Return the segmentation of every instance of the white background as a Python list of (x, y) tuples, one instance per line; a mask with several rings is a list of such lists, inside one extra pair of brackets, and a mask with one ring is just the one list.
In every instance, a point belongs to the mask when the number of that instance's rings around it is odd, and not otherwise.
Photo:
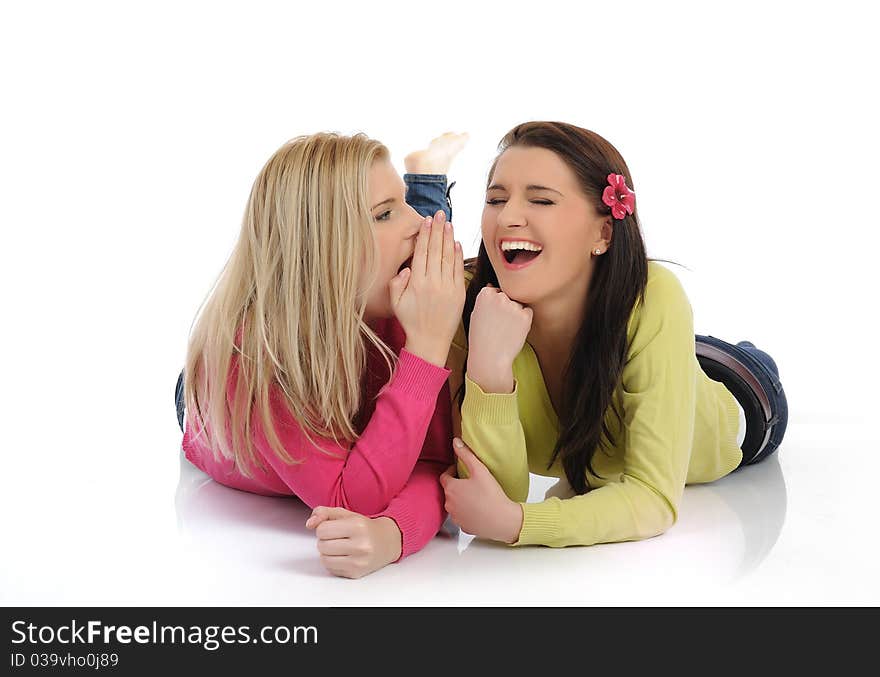
[[(876, 297), (878, 138), (876, 22), (865, 3), (687, 3), (453, 2), (423, 3), (6, 3), (0, 10), (0, 184), (3, 389), (0, 602), (21, 604), (230, 603), (341, 604), (380, 603), (873, 603), (880, 601), (874, 480), (880, 465)], [(388, 145), (401, 172), (403, 156), (445, 130), (468, 131), (472, 140), (453, 165), (454, 224), (469, 256), (477, 252), (483, 183), (498, 140), (511, 126), (530, 119), (563, 120), (596, 130), (618, 147), (633, 173), (649, 256), (673, 259), (694, 307), (696, 331), (733, 342), (748, 339), (770, 352), (778, 362), (791, 409), (788, 434), (777, 459), (706, 487), (688, 488), (681, 522), (664, 536), (644, 542), (562, 550), (506, 548), (439, 536), (424, 552), (358, 583), (329, 578), (319, 568), (301, 504), (247, 496), (215, 485), (181, 460), (171, 394), (193, 318), (235, 242), (250, 184), (269, 155), (289, 137), (322, 130), (367, 133)], [(536, 481), (533, 500), (547, 487)]]

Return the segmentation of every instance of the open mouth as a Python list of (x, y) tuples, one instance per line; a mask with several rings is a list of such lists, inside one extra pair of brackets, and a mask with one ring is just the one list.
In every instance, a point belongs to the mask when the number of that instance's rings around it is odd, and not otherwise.
[(412, 263), (413, 257), (411, 256), (400, 265), (397, 272), (398, 274), (408, 267), (411, 267)]
[(518, 269), (523, 268), (531, 264), (541, 255), (543, 248), (540, 244), (529, 241), (516, 241), (504, 240), (499, 245), (500, 250), (505, 263), (505, 267), (509, 269)]

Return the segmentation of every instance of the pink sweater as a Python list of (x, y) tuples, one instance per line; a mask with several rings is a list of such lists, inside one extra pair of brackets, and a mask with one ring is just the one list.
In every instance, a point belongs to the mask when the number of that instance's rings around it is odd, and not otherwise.
[(353, 445), (339, 446), (330, 438), (315, 438), (321, 451), (311, 445), (274, 390), (270, 396), (273, 420), (283, 446), (299, 463), (288, 465), (271, 451), (258, 417), (254, 420), (256, 449), (268, 467), (265, 473), (254, 467), (252, 479), (244, 477), (228, 459), (217, 462), (203, 439), (197, 439), (188, 419), (182, 445), (187, 459), (219, 483), (238, 489), (270, 496), (297, 496), (311, 508), (321, 505), (342, 507), (371, 517), (386, 516), (395, 520), (402, 534), (402, 557), (418, 551), (438, 532), (445, 518), (443, 491), (437, 478), (453, 461), (449, 387), (446, 381), (450, 371), (431, 364), (402, 349), (406, 335), (396, 318), (373, 323), (372, 327), (399, 357), (397, 367), (389, 381), (385, 362), (370, 345), (368, 354), (367, 375), (363, 386), (365, 408), (359, 419), (367, 421), (360, 437)]

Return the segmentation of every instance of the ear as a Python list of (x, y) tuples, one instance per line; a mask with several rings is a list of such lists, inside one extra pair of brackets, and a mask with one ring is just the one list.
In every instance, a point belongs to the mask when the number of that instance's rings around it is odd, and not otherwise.
[(610, 215), (604, 219), (601, 227), (600, 234), (602, 238), (605, 242), (606, 248), (610, 245), (613, 235), (613, 219)]

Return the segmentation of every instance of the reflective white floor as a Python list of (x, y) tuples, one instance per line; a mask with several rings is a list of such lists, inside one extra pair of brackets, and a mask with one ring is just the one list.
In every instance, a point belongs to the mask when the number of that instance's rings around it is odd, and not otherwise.
[[(115, 482), (96, 476), (91, 484), (66, 484), (58, 477), (55, 490), (67, 485), (66, 495), (29, 496), (33, 488), (17, 482), (6, 488), (6, 495), (34, 505), (7, 522), (2, 569), (2, 603), (23, 605), (68, 604), (444, 605), (455, 604), (493, 605), (880, 604), (880, 549), (877, 545), (877, 495), (872, 483), (880, 468), (880, 442), (875, 432), (860, 426), (791, 424), (778, 457), (708, 485), (687, 487), (678, 524), (661, 537), (638, 542), (563, 549), (506, 547), (476, 540), (466, 535), (439, 535), (421, 552), (357, 582), (328, 576), (316, 558), (313, 535), (302, 526), (310, 511), (295, 499), (272, 499), (248, 494), (217, 485), (179, 455), (153, 476), (151, 467), (143, 468), (144, 481)], [(535, 477), (530, 501), (540, 499), (552, 483)], [(126, 458), (105, 472), (127, 474)]]

